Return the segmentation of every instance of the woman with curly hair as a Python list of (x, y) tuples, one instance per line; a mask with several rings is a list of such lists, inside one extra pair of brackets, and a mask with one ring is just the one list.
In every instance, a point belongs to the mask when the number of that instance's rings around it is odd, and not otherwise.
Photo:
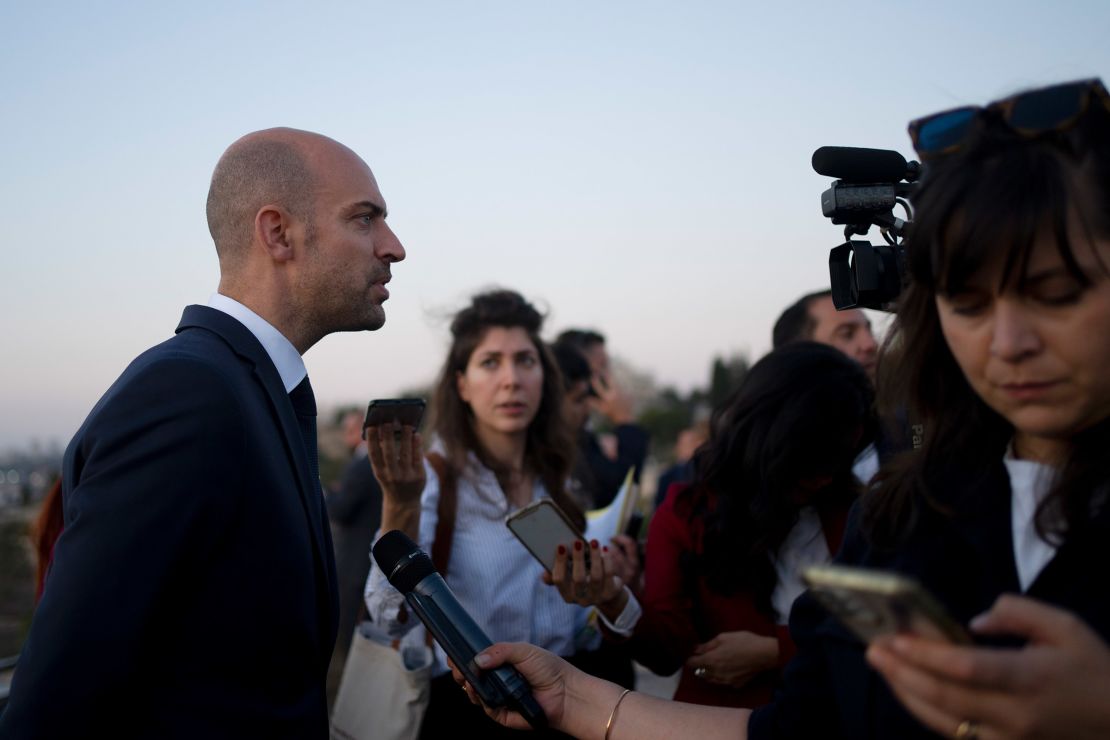
[[(368, 430), (369, 454), (383, 491), (382, 531), (401, 530), (446, 565), (445, 579), (460, 602), (492, 639), (527, 640), (589, 668), (601, 635), (588, 623), (589, 609), (565, 603), (541, 578), (543, 568), (505, 525), (506, 516), (539, 499), (549, 496), (582, 527), (585, 519), (565, 490), (575, 441), (561, 416), (563, 389), (558, 369), (539, 335), (544, 317), (515, 291), (499, 290), (476, 295), (451, 323), (452, 343), (434, 391), (431, 426), (436, 437), (427, 462), (423, 461), (420, 435), (406, 427), (397, 441), (391, 430), (372, 427)], [(443, 737), (473, 729), (480, 737), (492, 737), (505, 730), (491, 721), (453, 685), (442, 650), (437, 646), (430, 703), (422, 729), (423, 737)], [(366, 585), (366, 602), (372, 621), (399, 637), (420, 622), (407, 612), (402, 597), (375, 566)]]

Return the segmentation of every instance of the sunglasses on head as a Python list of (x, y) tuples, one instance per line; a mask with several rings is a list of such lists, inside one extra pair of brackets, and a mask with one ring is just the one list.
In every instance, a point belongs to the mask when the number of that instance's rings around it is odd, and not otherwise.
[(912, 121), (909, 125), (909, 133), (916, 151), (922, 160), (949, 154), (960, 149), (971, 133), (984, 124), (993, 121), (1000, 122), (1020, 136), (1031, 138), (1047, 133), (1064, 131), (1073, 126), (1094, 103), (1101, 103), (1110, 112), (1110, 95), (1100, 79), (1095, 78), (1060, 84), (1024, 92), (989, 104), (985, 107), (967, 106), (937, 113)]

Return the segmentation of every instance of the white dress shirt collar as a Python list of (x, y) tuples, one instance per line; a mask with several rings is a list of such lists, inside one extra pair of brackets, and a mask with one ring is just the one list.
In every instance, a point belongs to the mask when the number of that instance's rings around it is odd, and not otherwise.
[(241, 303), (219, 293), (215, 293), (210, 296), (207, 305), (228, 315), (242, 323), (260, 342), (276, 368), (287, 393), (293, 390), (307, 375), (306, 367), (300, 354), (288, 339), (267, 321)]

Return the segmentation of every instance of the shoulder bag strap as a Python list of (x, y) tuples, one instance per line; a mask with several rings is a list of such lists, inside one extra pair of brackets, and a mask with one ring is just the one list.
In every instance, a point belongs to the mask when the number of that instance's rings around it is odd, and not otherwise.
[[(449, 564), (457, 509), (457, 477), (453, 468), (441, 454), (434, 452), (428, 452), (426, 457), (438, 477), (439, 495), (437, 510), (437, 521), (431, 556), (434, 566), (441, 576), (445, 578)], [(426, 637), (429, 648), (433, 647), (434, 639), (429, 631)]]
[(439, 498), (437, 510), (437, 522), (431, 556), (434, 565), (441, 576), (447, 576), (457, 510), (457, 476), (454, 469), (441, 454), (435, 452), (427, 453), (427, 458), (439, 480)]
[[(453, 537), (457, 506), (457, 478), (453, 469), (439, 453), (429, 452), (426, 457), (438, 477), (439, 495), (437, 510), (438, 515), (431, 556), (434, 566), (442, 577), (446, 577)], [(430, 632), (426, 633), (426, 643), (431, 648), (434, 644), (434, 640)], [(393, 644), (394, 649), (398, 649), (399, 641), (394, 639)]]

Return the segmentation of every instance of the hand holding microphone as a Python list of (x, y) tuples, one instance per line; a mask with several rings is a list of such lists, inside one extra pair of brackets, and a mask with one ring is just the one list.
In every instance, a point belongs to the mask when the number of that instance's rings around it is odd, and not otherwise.
[(532, 695), (529, 685), (515, 669), (506, 665), (482, 672), (473, 660), (478, 653), (491, 646), (492, 642), (457, 600), (426, 554), (405, 533), (395, 530), (383, 535), (372, 549), (375, 560), (392, 585), (403, 594), (407, 602), (441, 646), (485, 705), (492, 708), (507, 707), (519, 713), (533, 727), (538, 729), (547, 726), (547, 718), (542, 708)]

